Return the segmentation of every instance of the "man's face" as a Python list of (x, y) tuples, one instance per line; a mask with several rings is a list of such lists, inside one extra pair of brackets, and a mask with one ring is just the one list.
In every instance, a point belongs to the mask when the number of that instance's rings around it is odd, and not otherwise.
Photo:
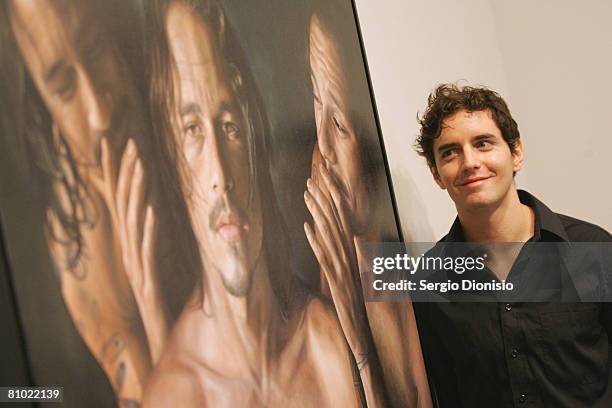
[(494, 207), (502, 202), (514, 188), (513, 173), (521, 169), (523, 158), (523, 151), (520, 139), (516, 143), (515, 153), (513, 154), (488, 110), (469, 112), (461, 110), (444, 120), (442, 132), (433, 144), (436, 167), (431, 169), (435, 179), (440, 187), (447, 190), (458, 210), (475, 210)]
[(317, 134), (318, 148), (324, 160), (326, 166), (339, 183), (339, 187), (343, 191), (351, 212), (350, 217), (353, 224), (353, 229), (358, 231), (366, 227), (368, 223), (368, 198), (365, 186), (365, 180), (359, 145), (354, 125), (350, 122), (347, 90), (348, 84), (342, 66), (338, 45), (334, 42), (315, 14), (311, 19), (310, 30), (310, 52), (309, 56), (314, 97), (314, 106)]
[(175, 86), (179, 94), (175, 119), (180, 130), (177, 140), (183, 151), (188, 167), (191, 195), (187, 200), (191, 217), (206, 266), (216, 269), (220, 275), (227, 290), (234, 296), (243, 296), (248, 292), (253, 270), (261, 254), (262, 240), (262, 219), (260, 202), (255, 180), (250, 177), (246, 122), (230, 85), (230, 75), (213, 39), (213, 34), (197, 14), (182, 2), (174, 1), (168, 9), (166, 24), (171, 51), (177, 67)]
[(110, 143), (120, 146), (124, 139), (116, 133), (128, 132), (124, 129), (125, 124), (118, 126), (115, 112), (125, 111), (130, 104), (130, 112), (135, 115), (133, 102), (128, 104), (126, 96), (135, 97), (134, 85), (125, 80), (124, 64), (119, 61), (115, 45), (103, 32), (97, 19), (95, 1), (66, 2), (46, 0), (11, 0), (11, 24), (25, 63), (38, 90), (58, 129), (65, 138), (77, 162), (83, 164), (94, 164), (99, 162), (99, 147), (101, 138), (112, 132)]

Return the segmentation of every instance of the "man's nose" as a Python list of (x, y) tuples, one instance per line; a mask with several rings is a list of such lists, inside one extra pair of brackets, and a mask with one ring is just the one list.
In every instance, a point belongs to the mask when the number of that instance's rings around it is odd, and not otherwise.
[(469, 171), (474, 169), (478, 169), (481, 165), (481, 161), (480, 152), (470, 147), (463, 147), (463, 164), (464, 170)]
[(112, 109), (112, 101), (110, 93), (96, 86), (90, 76), (85, 73), (82, 77), (81, 89), (82, 93), (82, 102), (84, 107), (84, 111), (90, 130), (99, 132), (106, 131), (109, 129), (111, 121)]
[(228, 170), (223, 147), (214, 131), (210, 140), (210, 154), (208, 158), (210, 169), (210, 186), (213, 194), (221, 195), (232, 190), (234, 185), (233, 178)]
[(331, 126), (333, 126), (332, 119), (330, 115), (324, 112), (317, 137), (318, 144), (320, 152), (324, 159), (330, 163), (335, 164), (336, 160), (334, 145), (334, 141)]

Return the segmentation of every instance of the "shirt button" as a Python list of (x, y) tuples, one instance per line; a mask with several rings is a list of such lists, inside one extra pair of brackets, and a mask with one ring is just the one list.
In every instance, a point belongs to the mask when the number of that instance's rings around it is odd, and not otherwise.
[(524, 403), (526, 401), (527, 397), (527, 395), (525, 394), (521, 394), (519, 398), (519, 402), (522, 403)]
[(509, 312), (512, 310), (512, 305), (509, 303), (508, 302), (505, 306), (505, 310)]
[(519, 353), (517, 349), (513, 349), (510, 354), (512, 358), (517, 358)]

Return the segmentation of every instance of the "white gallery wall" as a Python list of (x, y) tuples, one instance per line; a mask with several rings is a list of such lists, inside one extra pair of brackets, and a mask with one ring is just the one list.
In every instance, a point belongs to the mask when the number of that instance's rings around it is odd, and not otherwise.
[(527, 189), (556, 211), (594, 222), (612, 231), (612, 102), (612, 2), (601, 0), (576, 1), (572, 0), (469, 0), (458, 2), (447, 0), (420, 1), (412, 0), (355, 0), (358, 13), (403, 232), (406, 240), (417, 241), (437, 240), (448, 231), (456, 212), (447, 194), (435, 185), (423, 158), (419, 157), (412, 147), (419, 130), (415, 115), (425, 109), (427, 96), (441, 82), (455, 82), (485, 85), (502, 93), (518, 123), (526, 150), (526, 165), (517, 177), (517, 187)]

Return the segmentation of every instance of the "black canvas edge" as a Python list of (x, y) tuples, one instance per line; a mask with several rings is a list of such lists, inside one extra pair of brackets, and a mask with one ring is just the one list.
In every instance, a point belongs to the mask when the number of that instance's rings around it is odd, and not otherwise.
[[(7, 297), (6, 302), (8, 305), (8, 310), (0, 310), (0, 313), (3, 317), (2, 321), (6, 324), (2, 329), (7, 331), (15, 337), (15, 341), (6, 349), (0, 350), (0, 355), (10, 353), (15, 355), (17, 360), (21, 361), (23, 372), (26, 378), (19, 378), (15, 377), (16, 384), (0, 384), (0, 386), (33, 386), (34, 384), (29, 356), (26, 349), (25, 334), (17, 301), (12, 270), (9, 260), (4, 230), (4, 224), (0, 213), (0, 279), (3, 281), (0, 286), (6, 286)], [(20, 405), (25, 407), (26, 405)]]
[[(401, 226), (398, 207), (393, 186), (391, 173), (389, 165), (377, 107), (376, 100), (371, 78), (367, 57), (359, 20), (359, 16), (355, 0), (350, 0), (352, 5), (355, 22), (363, 60), (368, 87), (380, 145), (382, 152), (383, 160), (387, 177), (387, 181), (392, 203), (398, 233), (399, 241), (404, 242), (403, 232)], [(428, 360), (427, 355), (421, 343), (421, 350), (425, 363), (425, 368), (431, 395), (434, 406), (439, 408), (437, 394), (430, 373), (427, 369), (428, 365)], [(417, 328), (419, 330), (421, 326), (415, 308), (414, 312)]]

